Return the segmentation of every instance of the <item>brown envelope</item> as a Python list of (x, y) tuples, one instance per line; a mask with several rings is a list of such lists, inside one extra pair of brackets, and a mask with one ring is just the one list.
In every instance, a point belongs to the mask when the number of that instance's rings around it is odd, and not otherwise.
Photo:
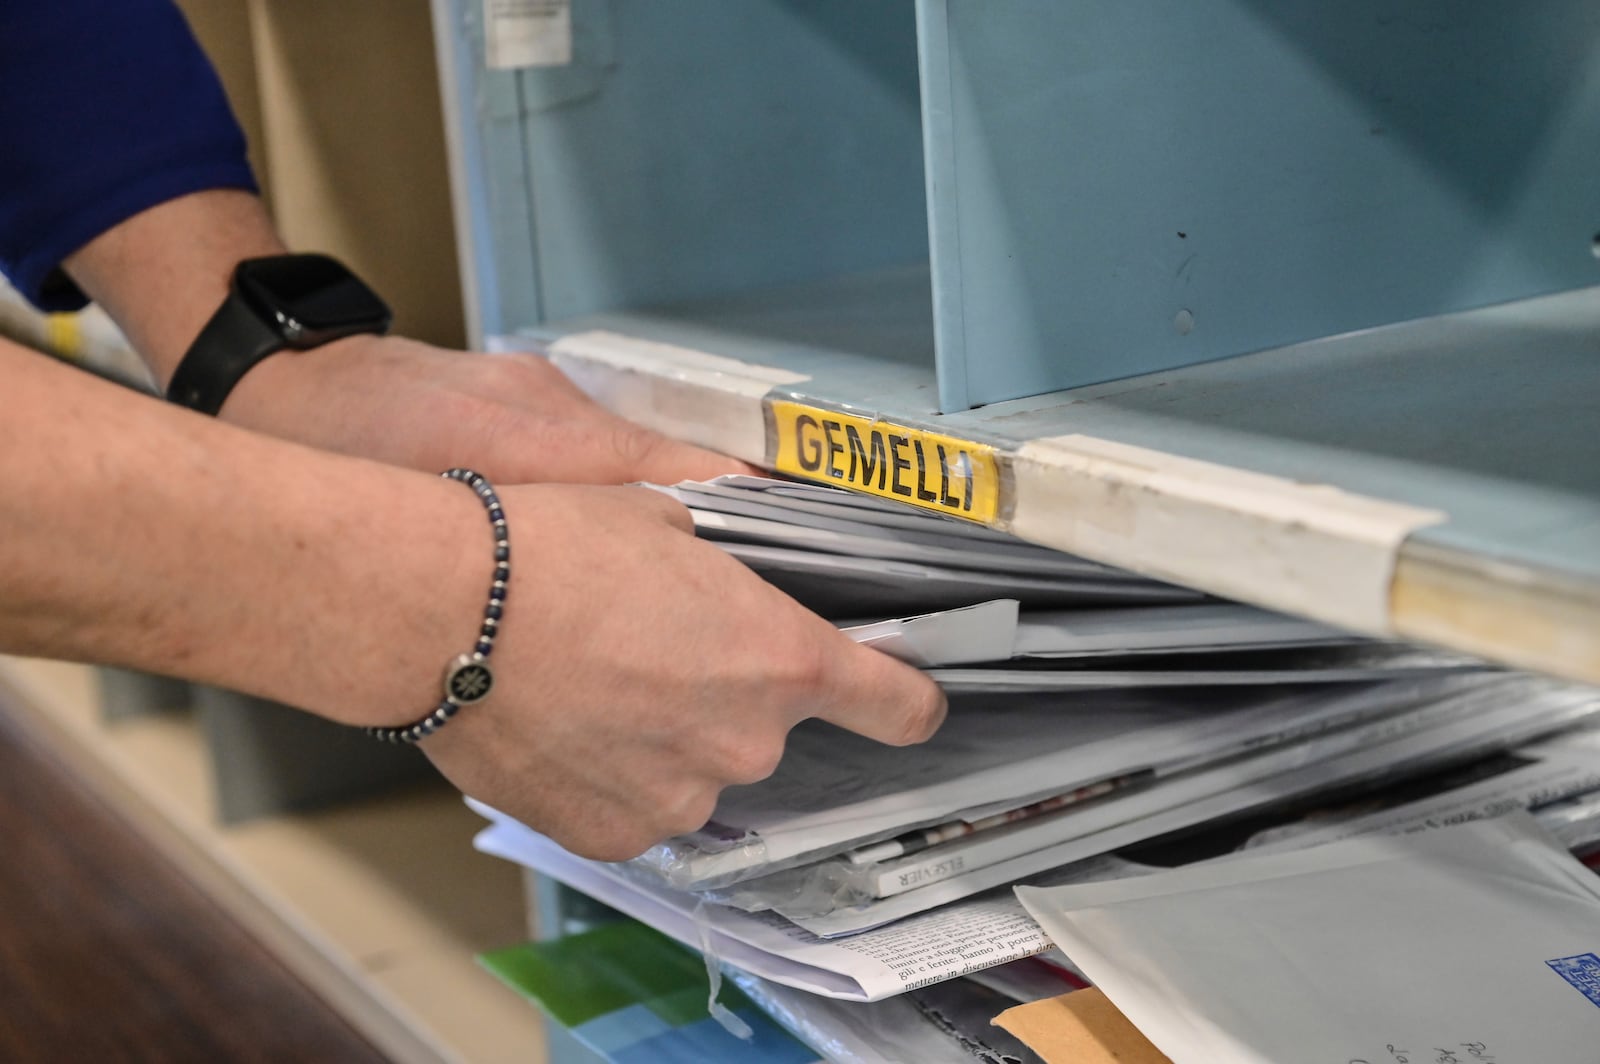
[(1088, 988), (1053, 998), (1013, 1007), (1001, 1013), (993, 1022), (1024, 1042), (1048, 1064), (1171, 1064), (1170, 1059), (1158, 1050), (1098, 989)]

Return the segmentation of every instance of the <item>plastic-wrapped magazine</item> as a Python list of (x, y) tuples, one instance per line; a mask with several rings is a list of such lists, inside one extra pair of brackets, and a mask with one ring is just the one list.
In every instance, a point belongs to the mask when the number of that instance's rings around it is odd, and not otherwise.
[(1591, 791), (1539, 808), (1536, 814), (1539, 823), (1572, 852), (1593, 864), (1595, 855), (1600, 854), (1600, 791)]
[[(717, 892), (715, 896), (733, 904), (776, 911), (823, 938), (852, 934), (1052, 868), (1210, 821), (1349, 783), (1470, 760), (1600, 716), (1600, 693), (1526, 677), (1509, 677), (1481, 689), (1438, 700), (1416, 709), (1212, 768), (1203, 769), (1118, 796), (999, 829), (991, 840), (979, 834), (865, 871), (868, 877), (910, 878), (909, 889), (859, 901), (851, 889), (864, 878), (844, 860), (803, 867)], [(883, 886), (869, 878), (866, 893)]]
[(1493, 711), (1497, 705), (1487, 699), (1445, 698), (1354, 723), (1301, 741), (1284, 743), (1214, 768), (1201, 768), (1160, 778), (1154, 772), (1133, 773), (972, 821), (956, 821), (914, 832), (708, 893), (712, 898), (746, 910), (772, 909), (794, 920), (804, 920), (917, 890), (1061, 842), (1086, 835), (1232, 787), (1238, 787), (1391, 739)]
[(636, 860), (676, 889), (696, 890), (720, 887), (886, 839), (914, 829), (1025, 806), (1072, 789), (1139, 772), (1171, 774), (1398, 710), (1411, 704), (1492, 682), (1487, 676), (1422, 675), (1381, 684), (1349, 685), (1336, 690), (1251, 688), (1162, 691), (1103, 691), (1018, 701), (996, 714), (982, 701), (953, 697), (950, 717), (930, 742), (914, 748), (887, 747), (819, 722), (806, 722), (792, 731), (783, 760), (771, 779), (725, 790), (710, 823), (700, 832), (670, 840)]

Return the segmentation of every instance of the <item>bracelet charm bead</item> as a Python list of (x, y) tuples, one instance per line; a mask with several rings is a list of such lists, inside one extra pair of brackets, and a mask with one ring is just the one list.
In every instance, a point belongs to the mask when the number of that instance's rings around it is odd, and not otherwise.
[(493, 685), (493, 675), (487, 664), (473, 654), (465, 654), (452, 661), (446, 672), (445, 685), (446, 699), (460, 706), (478, 702), (488, 695)]
[(495, 677), (488, 663), (503, 615), (510, 575), (510, 549), (507, 522), (499, 499), (488, 479), (470, 469), (454, 468), (440, 475), (462, 483), (473, 490), (487, 511), (494, 538), (494, 572), (482, 623), (473, 650), (455, 657), (444, 669), (442, 699), (431, 712), (413, 724), (400, 727), (366, 727), (364, 732), (376, 739), (391, 743), (414, 744), (431, 735), (452, 718), (461, 708), (481, 701), (492, 692)]

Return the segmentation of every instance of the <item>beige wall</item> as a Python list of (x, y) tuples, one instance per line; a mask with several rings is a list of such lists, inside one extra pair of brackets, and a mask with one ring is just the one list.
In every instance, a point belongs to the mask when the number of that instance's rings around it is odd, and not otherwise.
[(251, 157), (280, 230), (293, 248), (334, 253), (367, 279), (395, 308), (397, 332), (457, 347), (465, 337), (450, 207), (445, 143), (427, 0), (390, 0), (355, 3), (312, 0), (178, 0), (219, 71), (251, 144)]

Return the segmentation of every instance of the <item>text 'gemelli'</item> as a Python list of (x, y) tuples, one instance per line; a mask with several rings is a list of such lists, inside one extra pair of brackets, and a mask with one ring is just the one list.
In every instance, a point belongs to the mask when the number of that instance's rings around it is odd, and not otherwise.
[(886, 422), (775, 399), (772, 403), (777, 447), (774, 464), (781, 471), (900, 501), (926, 509), (989, 524), (994, 518), (998, 502), (999, 477), (992, 449), (969, 441)]

